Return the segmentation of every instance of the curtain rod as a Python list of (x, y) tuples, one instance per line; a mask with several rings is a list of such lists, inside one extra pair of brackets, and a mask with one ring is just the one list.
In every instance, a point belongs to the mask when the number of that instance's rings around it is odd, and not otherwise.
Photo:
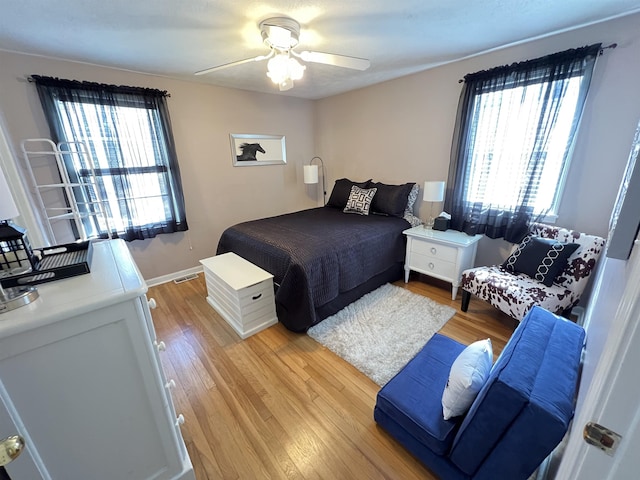
[(601, 47), (599, 54), (601, 55), (603, 54), (605, 49), (614, 49), (618, 46), (617, 43), (613, 43), (609, 45), (604, 47)]
[[(598, 53), (598, 55), (602, 55), (604, 54), (604, 50), (609, 49), (614, 49), (618, 46), (617, 43), (613, 43), (607, 46), (601, 47)], [(464, 79), (460, 79), (459, 78), (458, 83), (464, 83)]]
[[(74, 80), (68, 80), (71, 82), (76, 82), (81, 84), (84, 83), (96, 85), (101, 86), (114, 87), (119, 88), (120, 86), (115, 85), (101, 84), (97, 82), (82, 81)], [(161, 90), (147, 87), (123, 87), (128, 88), (145, 90), (152, 91), (154, 90), (158, 91), (163, 92), (165, 97), (171, 97), (171, 94), (166, 91)], [(26, 77), (27, 82), (31, 83), (35, 83), (37, 81), (30, 75)]]

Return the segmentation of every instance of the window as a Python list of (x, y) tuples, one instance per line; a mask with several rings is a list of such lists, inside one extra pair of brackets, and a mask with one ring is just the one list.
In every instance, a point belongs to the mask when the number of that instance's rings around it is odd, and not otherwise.
[(539, 59), (476, 73), (466, 76), (456, 127), (449, 179), (453, 193), (446, 206), (452, 214), (453, 227), (471, 233), (484, 233), (493, 238), (504, 237), (510, 240), (512, 227), (516, 227), (516, 239), (526, 228), (526, 223), (535, 217), (552, 217), (556, 215), (576, 133), (595, 61), (600, 45), (562, 52)]
[[(179, 171), (173, 143), (164, 92), (155, 90), (112, 86), (39, 77), (34, 77), (47, 118), (56, 142), (83, 142), (88, 148), (89, 156), (75, 155), (64, 155), (67, 172), (72, 180), (89, 181), (94, 174), (107, 215), (106, 219), (99, 216), (87, 216), (84, 227), (97, 236), (111, 235), (129, 240), (150, 238), (160, 233), (170, 233), (187, 229)], [(86, 198), (92, 191), (73, 189), (77, 202), (89, 206), (96, 198)]]
[[(480, 202), (511, 210), (521, 204), (532, 208), (533, 214), (555, 213), (563, 173), (567, 165), (565, 153), (569, 149), (570, 132), (576, 108), (580, 86), (580, 78), (572, 78), (567, 83), (566, 88), (550, 87), (559, 106), (544, 150), (536, 150), (537, 122), (531, 120), (540, 118), (541, 102), (546, 85), (542, 83), (478, 95), (475, 100), (473, 122), (477, 127), (469, 152), (470, 156), (468, 186), (465, 192), (465, 200), (470, 203)], [(532, 190), (526, 198), (519, 198), (525, 182), (532, 181)]]

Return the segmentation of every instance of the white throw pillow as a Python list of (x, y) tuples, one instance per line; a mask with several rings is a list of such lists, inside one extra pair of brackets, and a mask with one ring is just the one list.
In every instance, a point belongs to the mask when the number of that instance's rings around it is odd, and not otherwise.
[(472, 343), (461, 352), (452, 365), (448, 381), (442, 396), (443, 415), (445, 420), (462, 415), (468, 410), (488, 378), (493, 362), (493, 356), (491, 340), (487, 339)]

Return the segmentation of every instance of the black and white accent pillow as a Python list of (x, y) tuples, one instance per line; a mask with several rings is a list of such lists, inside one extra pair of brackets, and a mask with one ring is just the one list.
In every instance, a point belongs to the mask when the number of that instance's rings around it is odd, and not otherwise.
[(407, 203), (403, 217), (407, 221), (414, 227), (423, 224), (422, 220), (418, 217), (414, 215), (413, 211), (414, 209), (414, 205), (418, 197), (419, 191), (419, 184), (414, 184), (408, 196)]
[(522, 241), (515, 250), (501, 266), (508, 271), (518, 273), (523, 273), (547, 286), (551, 286), (556, 276), (563, 271), (568, 259), (571, 255), (580, 245), (573, 243), (562, 243), (555, 240), (529, 235), (522, 240)]
[(378, 188), (363, 189), (355, 185), (352, 188), (345, 207), (343, 211), (345, 213), (354, 213), (368, 216), (372, 201)]

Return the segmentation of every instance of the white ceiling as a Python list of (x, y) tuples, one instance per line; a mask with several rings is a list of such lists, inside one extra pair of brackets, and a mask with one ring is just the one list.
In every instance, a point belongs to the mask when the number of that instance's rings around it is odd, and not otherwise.
[[(321, 98), (395, 78), (503, 46), (640, 11), (640, 0), (411, 0), (272, 0), (267, 2), (243, 0), (0, 0), (0, 49), (46, 56), (236, 88), (314, 99)], [(304, 77), (290, 91), (280, 93), (266, 76), (266, 62), (253, 62), (197, 77), (192, 74), (205, 68), (268, 53), (257, 26), (265, 18), (283, 15), (295, 18), (301, 25), (300, 50), (310, 50), (368, 58), (372, 66), (365, 72), (309, 63)]]

